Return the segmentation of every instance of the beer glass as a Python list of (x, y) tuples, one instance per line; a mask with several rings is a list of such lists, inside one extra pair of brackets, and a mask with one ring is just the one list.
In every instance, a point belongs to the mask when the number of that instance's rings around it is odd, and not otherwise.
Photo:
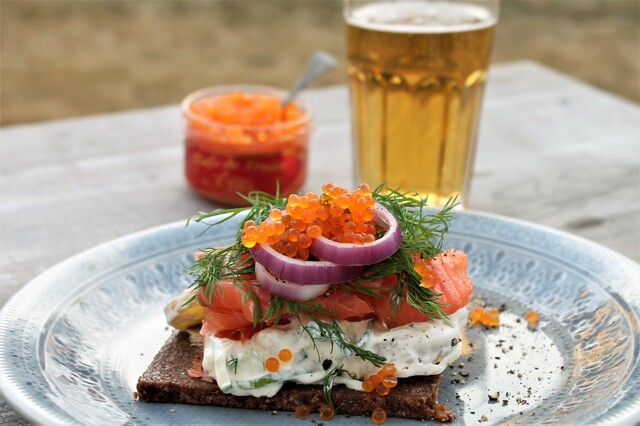
[(365, 1), (359, 0), (344, 0), (344, 15), (347, 27), (348, 68), (352, 110), (356, 181), (412, 192), (428, 197), (428, 205), (442, 205), (455, 195), (462, 206), (467, 204), (469, 183), (472, 175), (481, 106), (490, 58), (494, 29), (498, 19), (499, 0), (398, 0)]

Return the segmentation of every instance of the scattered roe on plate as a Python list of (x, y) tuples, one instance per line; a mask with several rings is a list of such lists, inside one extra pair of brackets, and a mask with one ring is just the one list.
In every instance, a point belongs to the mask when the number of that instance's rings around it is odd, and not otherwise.
[(492, 328), (500, 325), (499, 317), (499, 313), (498, 309), (494, 308), (485, 309), (480, 306), (474, 307), (469, 315), (469, 319), (472, 325), (479, 324)]
[(527, 321), (530, 325), (536, 325), (539, 321), (539, 317), (538, 313), (534, 310), (531, 310), (527, 312), (525, 317)]
[(329, 420), (333, 418), (335, 414), (334, 410), (329, 404), (323, 403), (320, 407), (318, 412), (320, 417), (325, 420)]
[(371, 417), (373, 423), (376, 424), (382, 424), (386, 421), (387, 417), (387, 413), (386, 412), (383, 408), (379, 407), (378, 407), (373, 410)]
[(356, 190), (349, 192), (342, 187), (330, 183), (323, 185), (323, 192), (319, 196), (311, 191), (300, 197), (294, 193), (288, 197), (286, 208), (282, 211), (277, 209), (271, 210), (269, 218), (258, 225), (253, 221), (245, 222), (241, 239), (244, 246), (250, 248), (258, 244), (267, 243), (279, 253), (296, 259), (307, 260), (309, 256), (308, 248), (311, 246), (313, 239), (323, 236), (334, 241), (344, 243), (362, 244), (374, 242), (379, 229), (373, 220), (375, 215), (374, 208), (375, 203), (369, 185), (361, 184)]
[(295, 416), (300, 419), (306, 419), (310, 413), (310, 408), (308, 405), (301, 403), (302, 404), (298, 404), (295, 408)]

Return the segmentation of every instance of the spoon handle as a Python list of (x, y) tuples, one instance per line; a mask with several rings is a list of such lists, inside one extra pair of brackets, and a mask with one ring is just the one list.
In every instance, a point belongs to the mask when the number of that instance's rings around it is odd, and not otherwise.
[(281, 107), (283, 108), (290, 103), (301, 90), (307, 87), (319, 76), (333, 69), (337, 66), (337, 62), (335, 58), (327, 52), (321, 51), (316, 51), (311, 58), (308, 63), (304, 73), (298, 78), (285, 98), (281, 101)]

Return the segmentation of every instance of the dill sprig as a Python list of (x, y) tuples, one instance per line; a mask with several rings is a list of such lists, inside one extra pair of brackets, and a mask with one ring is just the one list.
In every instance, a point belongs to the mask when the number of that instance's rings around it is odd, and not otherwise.
[(322, 306), (313, 300), (305, 302), (297, 302), (284, 299), (281, 298), (272, 294), (270, 298), (269, 307), (264, 315), (265, 319), (273, 321), (274, 326), (278, 324), (284, 315), (290, 314), (297, 318), (302, 322), (302, 318), (305, 316), (319, 321), (318, 317), (331, 317), (335, 316), (334, 312), (329, 309)]
[(339, 285), (340, 290), (348, 294), (353, 294), (372, 297), (375, 298), (384, 297), (381, 293), (379, 288), (368, 285), (364, 281), (360, 280), (355, 281), (343, 283)]
[[(321, 356), (313, 334), (305, 320), (307, 318), (317, 326), (319, 335), (326, 338), (331, 341), (332, 351), (334, 343), (346, 350), (366, 361), (370, 362), (378, 367), (382, 366), (386, 362), (386, 358), (358, 346), (356, 342), (349, 340), (340, 326), (336, 321), (331, 319), (336, 314), (328, 308), (323, 307), (313, 300), (305, 302), (296, 302), (287, 300), (271, 295), (269, 307), (263, 317), (273, 321), (273, 325), (277, 325), (280, 321), (285, 313), (293, 315), (299, 322), (311, 339), (320, 362)], [(321, 317), (329, 318), (329, 320), (323, 320)]]
[[(416, 308), (419, 312), (433, 318), (446, 319), (447, 315), (442, 311), (441, 304), (435, 300), (441, 295), (420, 285), (421, 278), (414, 268), (415, 257), (426, 258), (432, 258), (441, 252), (445, 234), (447, 233), (453, 217), (452, 211), (457, 204), (455, 197), (449, 200), (439, 212), (430, 212), (427, 208), (427, 199), (414, 192), (402, 192), (378, 186), (372, 194), (375, 201), (386, 207), (397, 220), (402, 232), (402, 245), (392, 256), (370, 267), (365, 276), (356, 281), (364, 282), (378, 280), (392, 274), (397, 275), (398, 281), (397, 286), (391, 290), (387, 289), (389, 301), (395, 316), (402, 298), (406, 298), (408, 304)], [(370, 288), (365, 285), (358, 287), (354, 287), (356, 291)]]
[(216, 284), (223, 280), (229, 280), (239, 287), (245, 282), (244, 275), (254, 273), (254, 263), (248, 255), (249, 251), (241, 244), (236, 242), (226, 247), (208, 249), (203, 251), (204, 255), (195, 261), (191, 268), (191, 274), (195, 276), (195, 280), (192, 286), (196, 289), (205, 287), (210, 300), (215, 289)]
[(373, 198), (389, 210), (398, 222), (402, 231), (403, 241), (401, 249), (414, 253), (419, 253), (421, 258), (431, 258), (441, 252), (445, 234), (448, 232), (450, 224), (453, 219), (452, 211), (457, 204), (457, 197), (451, 198), (438, 212), (432, 213), (427, 209), (427, 197), (422, 197), (416, 192), (401, 192), (397, 190), (385, 189), (380, 185), (372, 193)]
[(215, 290), (223, 280), (230, 280), (240, 291), (244, 302), (250, 299), (255, 302), (254, 325), (258, 324), (262, 315), (261, 306), (255, 293), (244, 285), (247, 277), (255, 273), (254, 263), (250, 256), (249, 250), (240, 241), (240, 236), (245, 222), (252, 220), (259, 223), (266, 219), (272, 208), (283, 209), (286, 205), (286, 200), (279, 197), (277, 192), (275, 196), (259, 191), (255, 191), (246, 196), (240, 194), (251, 206), (227, 209), (220, 209), (207, 213), (202, 212), (188, 220), (187, 225), (191, 222), (202, 223), (206, 225), (200, 236), (215, 226), (230, 220), (239, 215), (244, 214), (236, 233), (234, 242), (227, 247), (204, 250), (204, 256), (194, 262), (189, 273), (196, 278), (191, 286), (196, 290), (204, 286), (210, 301), (216, 291)]
[(355, 355), (366, 361), (370, 362), (377, 367), (383, 366), (386, 362), (386, 358), (380, 355), (364, 349), (359, 346), (354, 342), (346, 338), (339, 324), (335, 321), (329, 323), (320, 321), (316, 321), (316, 323), (322, 332), (327, 334), (333, 338), (337, 339), (337, 344), (350, 351)]
[[(318, 328), (320, 335), (330, 340), (333, 348), (333, 344), (335, 343), (344, 349), (349, 351), (355, 356), (357, 356), (363, 360), (370, 362), (377, 367), (380, 367), (385, 364), (386, 358), (378, 354), (364, 349), (357, 345), (357, 343), (348, 339), (345, 335), (339, 324), (334, 320), (327, 322), (321, 320), (317, 318), (312, 317), (312, 320)], [(314, 347), (320, 359), (320, 354), (315, 341), (307, 325), (303, 324), (303, 328), (309, 335), (313, 341)]]
[(325, 402), (333, 408), (335, 413), (337, 410), (332, 399), (332, 391), (333, 385), (335, 378), (345, 373), (349, 374), (348, 370), (342, 369), (343, 365), (340, 365), (325, 375), (323, 379), (323, 394)]
[(233, 369), (235, 375), (237, 372), (239, 360), (237, 356), (232, 356), (227, 362), (227, 366), (232, 369)]
[[(201, 235), (205, 233), (211, 228), (234, 218), (242, 213), (247, 213), (242, 221), (237, 231), (236, 239), (239, 243), (239, 237), (242, 231), (244, 223), (250, 220), (260, 223), (267, 217), (271, 209), (275, 208), (280, 209), (285, 209), (287, 198), (280, 198), (278, 192), (274, 195), (260, 191), (253, 191), (247, 196), (242, 194), (238, 194), (250, 204), (251, 206), (226, 209), (218, 209), (208, 213), (201, 212), (188, 220), (187, 225), (192, 221), (198, 223), (204, 222), (206, 226)], [(209, 223), (205, 221), (215, 217), (217, 221)]]

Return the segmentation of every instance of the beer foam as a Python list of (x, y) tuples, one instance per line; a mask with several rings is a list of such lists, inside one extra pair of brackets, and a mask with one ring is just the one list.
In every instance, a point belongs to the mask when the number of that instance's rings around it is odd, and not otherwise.
[(376, 31), (407, 33), (447, 33), (468, 31), (481, 29), (496, 25), (497, 17), (487, 8), (477, 5), (465, 3), (436, 2), (404, 1), (398, 2), (386, 2), (367, 4), (357, 8), (350, 13), (345, 13), (345, 19), (350, 25)]

